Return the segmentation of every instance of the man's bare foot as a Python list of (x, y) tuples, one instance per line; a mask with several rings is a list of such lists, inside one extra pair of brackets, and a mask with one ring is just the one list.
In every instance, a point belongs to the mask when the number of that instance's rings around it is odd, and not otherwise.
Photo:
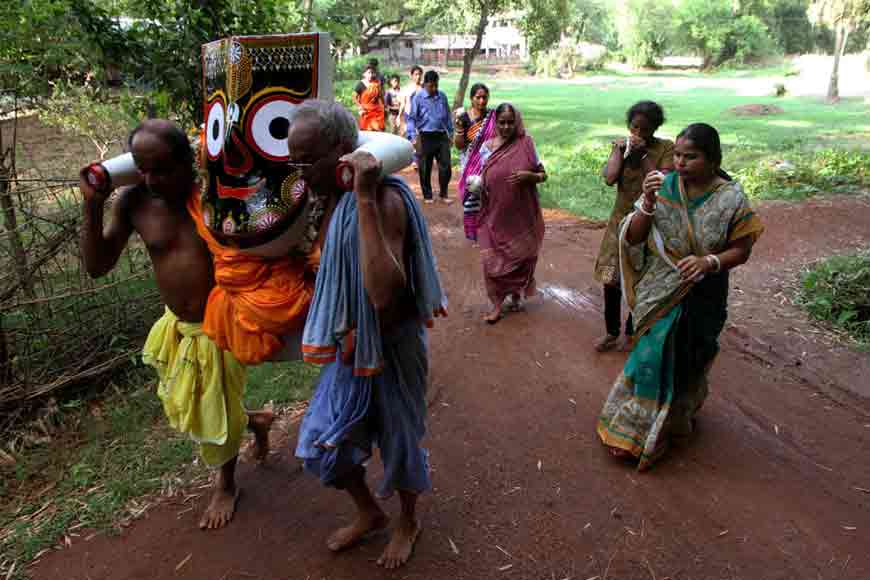
[(258, 411), (248, 412), (249, 422), (248, 426), (253, 432), (255, 436), (255, 445), (253, 451), (253, 458), (257, 461), (262, 461), (266, 459), (269, 451), (269, 433), (271, 426), (275, 419), (275, 415), (272, 411), (264, 410)]
[(419, 519), (412, 522), (404, 522), (394, 528), (391, 535), (391, 540), (378, 560), (377, 564), (387, 569), (395, 569), (405, 564), (412, 554), (415, 543), (422, 529)]
[(368, 533), (382, 529), (386, 527), (389, 521), (388, 517), (382, 512), (369, 515), (358, 514), (357, 517), (351, 525), (339, 529), (332, 534), (327, 541), (327, 547), (332, 551), (340, 551), (352, 547), (364, 538)]
[(231, 491), (224, 488), (216, 483), (216, 486), (209, 504), (199, 523), (200, 529), (218, 529), (224, 527), (232, 520), (240, 495), (240, 489), (235, 488)]

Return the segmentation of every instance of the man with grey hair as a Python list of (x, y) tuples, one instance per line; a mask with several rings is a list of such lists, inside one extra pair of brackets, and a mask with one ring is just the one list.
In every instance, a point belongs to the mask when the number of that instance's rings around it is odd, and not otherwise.
[[(398, 177), (381, 177), (381, 162), (366, 152), (354, 152), (358, 132), (352, 115), (339, 104), (310, 99), (298, 107), (288, 132), (290, 163), (300, 167), (314, 194), (331, 197), (322, 238), (322, 255), (312, 302), (303, 335), (302, 351), (306, 360), (325, 365), (299, 432), (296, 453), (324, 484), (348, 491), (358, 511), (354, 522), (331, 535), (326, 544), (335, 552), (354, 545), (370, 532), (387, 527), (388, 520), (366, 483), (364, 465), (371, 456), (373, 444), (378, 446), (385, 474), (377, 495), (383, 500), (398, 491), (402, 512), (378, 564), (393, 570), (408, 561), (421, 528), (415, 512), (417, 496), (431, 487), (427, 452), (419, 446), (425, 430), (427, 372), (426, 327), (437, 314), (446, 314), (446, 301), (442, 293), (424, 218), (408, 186)], [(353, 192), (345, 192), (335, 179), (339, 164), (349, 164), (354, 172)]]

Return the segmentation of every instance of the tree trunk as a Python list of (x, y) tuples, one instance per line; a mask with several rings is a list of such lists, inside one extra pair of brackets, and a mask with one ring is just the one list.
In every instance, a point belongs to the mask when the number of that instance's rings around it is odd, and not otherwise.
[(15, 168), (15, 151), (16, 143), (14, 137), (11, 148), (4, 150), (2, 128), (0, 128), (0, 206), (3, 216), (3, 236), (8, 242), (11, 257), (18, 279), (18, 286), (28, 298), (33, 298), (32, 282), (28, 272), (28, 266), (27, 257), (18, 227), (16, 210), (11, 193), (11, 180), (14, 176)]
[(3, 318), (0, 314), (0, 387), (8, 387), (12, 384), (14, 376), (13, 372), (12, 355), (9, 350), (6, 332), (3, 323)]
[(482, 45), (482, 38), (485, 32), (488, 22), (489, 8), (486, 2), (480, 2), (480, 16), (476, 31), (475, 43), (471, 49), (466, 49), (463, 58), (463, 66), (462, 75), (456, 92), (454, 97), (452, 109), (455, 110), (459, 108), (463, 105), (465, 93), (468, 85), (472, 64)]
[(850, 30), (844, 22), (839, 22), (836, 27), (834, 62), (827, 92), (827, 100), (833, 104), (839, 101), (839, 89), (838, 85), (839, 67), (840, 60), (845, 51), (845, 47), (848, 40)]
[(32, 281), (29, 276), (27, 258), (21, 238), (21, 233), (18, 228), (16, 212), (10, 189), (9, 182), (5, 180), (12, 176), (0, 169), (0, 206), (2, 210), (4, 220), (3, 227), (5, 236), (8, 241), (11, 255), (18, 278), (18, 286), (28, 298), (33, 298)]
[(303, 12), (304, 16), (303, 25), (303, 30), (308, 32), (311, 28), (311, 25), (313, 9), (313, 0), (303, 0)]

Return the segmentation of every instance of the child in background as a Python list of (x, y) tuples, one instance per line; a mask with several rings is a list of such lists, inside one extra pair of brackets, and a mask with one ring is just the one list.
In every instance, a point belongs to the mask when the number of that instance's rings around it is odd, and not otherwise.
[(400, 80), (399, 76), (394, 74), (389, 79), (389, 88), (385, 96), (385, 103), (387, 110), (390, 126), (390, 132), (397, 135), (401, 135), (401, 121), (400, 114), (403, 98), (400, 87)]

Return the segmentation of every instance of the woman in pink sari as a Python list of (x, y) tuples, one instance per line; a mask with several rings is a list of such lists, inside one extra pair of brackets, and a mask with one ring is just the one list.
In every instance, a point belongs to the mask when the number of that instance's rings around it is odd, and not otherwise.
[(495, 110), (496, 122), (496, 136), (482, 144), (481, 155), (484, 160), (482, 205), (478, 223), (478, 233), (486, 290), (493, 307), (483, 319), (492, 325), (501, 319), (504, 301), (510, 297), (514, 310), (520, 310), (523, 298), (535, 294), (535, 269), (544, 233), (544, 223), (536, 185), (546, 180), (547, 175), (538, 157), (533, 140), (526, 134), (520, 114), (511, 103), (503, 103)]
[(496, 134), (495, 112), (487, 107), (489, 96), (489, 88), (480, 82), (471, 86), (469, 93), (471, 109), (460, 114), (455, 121), (454, 145), (460, 152), (461, 175), (458, 184), (459, 196), (463, 203), (464, 230), (467, 239), (476, 242), (477, 238), (478, 221), (481, 203), (479, 193), (468, 187), (468, 178), (475, 176), (480, 176), (483, 168), (483, 159), (480, 153), (482, 145)]

